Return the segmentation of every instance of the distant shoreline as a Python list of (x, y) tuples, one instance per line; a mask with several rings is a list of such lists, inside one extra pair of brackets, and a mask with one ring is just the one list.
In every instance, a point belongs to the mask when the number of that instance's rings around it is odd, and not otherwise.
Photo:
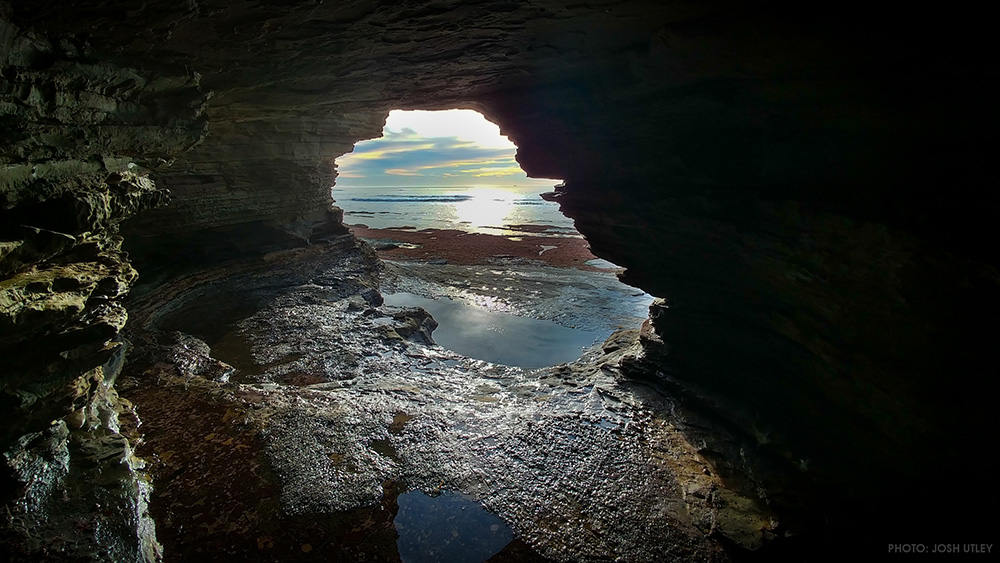
[[(528, 236), (513, 237), (448, 229), (427, 229), (417, 230), (401, 228), (372, 229), (363, 224), (347, 225), (357, 237), (367, 240), (373, 244), (381, 257), (392, 260), (416, 260), (421, 261), (444, 260), (448, 263), (464, 265), (489, 264), (504, 259), (517, 259), (537, 261), (546, 265), (609, 273), (622, 270), (602, 264), (587, 264), (599, 259), (591, 253), (589, 245), (585, 239), (576, 237)], [(547, 226), (532, 226), (533, 230), (543, 231)]]

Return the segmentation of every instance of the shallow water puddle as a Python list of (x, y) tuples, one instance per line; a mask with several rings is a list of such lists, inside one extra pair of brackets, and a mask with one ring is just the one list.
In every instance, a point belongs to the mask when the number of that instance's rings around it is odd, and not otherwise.
[(583, 349), (594, 344), (602, 335), (597, 333), (568, 328), (551, 321), (525, 318), (503, 313), (492, 312), (446, 298), (440, 299), (430, 299), (407, 293), (397, 293), (384, 296), (385, 304), (404, 307), (421, 307), (430, 313), (440, 325), (433, 333), (434, 342), (444, 347), (469, 357), (504, 365), (532, 368), (551, 366), (575, 360), (581, 356)]
[(446, 491), (432, 497), (418, 490), (398, 496), (399, 510), (394, 521), (399, 538), (397, 543), (400, 557), (403, 563), (425, 563), (438, 562), (461, 563), (482, 563), (503, 549), (514, 538), (511, 529), (498, 517), (484, 509), (479, 503), (459, 493)]

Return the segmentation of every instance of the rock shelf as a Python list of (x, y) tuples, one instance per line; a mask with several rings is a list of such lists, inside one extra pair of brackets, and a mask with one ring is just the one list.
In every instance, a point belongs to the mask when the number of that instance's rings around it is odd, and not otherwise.
[[(721, 537), (746, 549), (756, 549), (773, 536), (779, 524), (760, 499), (731, 488), (686, 432), (675, 402), (651, 388), (621, 376), (621, 359), (641, 353), (636, 330), (620, 332), (610, 339), (618, 344), (593, 348), (577, 361), (549, 368), (521, 369), (470, 359), (432, 344), (434, 321), (421, 310), (382, 305), (371, 254), (350, 246), (302, 257), (312, 267), (307, 281), (299, 276), (276, 288), (273, 274), (244, 273), (199, 296), (197, 306), (204, 307), (216, 296), (241, 291), (256, 292), (257, 311), (219, 327), (191, 324), (205, 338), (217, 338), (217, 347), (178, 332), (189, 315), (184, 309), (130, 332), (136, 353), (119, 387), (143, 414), (144, 443), (137, 452), (148, 459), (156, 488), (151, 506), (165, 550), (178, 560), (191, 560), (206, 552), (221, 560), (282, 560), (289, 557), (393, 560), (397, 534), (392, 525), (398, 494), (407, 491), (456, 491), (475, 499), (509, 526), (520, 541), (510, 548), (528, 549), (534, 558), (554, 561), (649, 560), (720, 561), (728, 558)], [(405, 270), (394, 266), (395, 284), (405, 285)]]

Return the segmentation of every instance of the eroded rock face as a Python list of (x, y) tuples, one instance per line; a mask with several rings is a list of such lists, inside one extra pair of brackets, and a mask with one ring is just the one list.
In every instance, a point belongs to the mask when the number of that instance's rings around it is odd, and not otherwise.
[[(201, 113), (205, 100), (194, 73), (152, 72), (94, 59), (86, 45), (68, 38), (52, 39), (18, 27), (4, 19), (0, 21), (2, 78), (0, 112), (4, 123), (0, 181), (0, 352), (5, 360), (0, 399), (5, 415), (0, 440), (5, 468), (2, 489), (5, 516), (0, 524), (0, 551), (13, 560), (63, 560), (73, 558), (120, 560), (154, 560), (159, 549), (145, 505), (150, 487), (135, 474), (141, 465), (120, 426), (120, 417), (134, 417), (127, 401), (121, 401), (112, 386), (122, 363), (122, 348), (116, 337), (128, 318), (121, 302), (137, 275), (121, 248), (118, 226), (123, 219), (163, 203), (167, 197), (144, 173), (198, 142), (206, 132)], [(104, 514), (118, 514), (110, 522), (101, 522)]]
[[(636, 377), (653, 376), (732, 421), (787, 464), (829, 489), (832, 522), (854, 512), (891, 514), (901, 529), (916, 524), (910, 492), (918, 484), (987, 477), (980, 465), (961, 463), (967, 452), (996, 441), (990, 405), (993, 329), (983, 322), (1000, 312), (996, 254), (990, 248), (993, 207), (984, 195), (997, 85), (983, 18), (899, 11), (887, 15), (868, 5), (840, 3), (836, 13), (815, 14), (779, 3), (732, 2), (684, 3), (415, 2), (387, 6), (372, 2), (187, 2), (168, 5), (94, 0), (71, 3), (20, 2), (3, 8), (3, 51), (2, 256), (5, 318), (1, 344), (14, 360), (4, 380), (5, 402), (27, 414), (5, 429), (7, 443), (90, 401), (64, 387), (107, 361), (106, 344), (126, 318), (117, 303), (134, 276), (118, 249), (113, 224), (159, 197), (128, 166), (176, 159), (172, 168), (154, 171), (159, 186), (174, 190), (174, 205), (139, 217), (125, 230), (145, 271), (167, 279), (180, 266), (285, 249), (338, 236), (343, 231), (327, 191), (333, 159), (359, 139), (376, 135), (388, 108), (476, 107), (500, 123), (520, 147), (518, 158), (529, 174), (567, 180), (559, 200), (599, 255), (628, 268), (627, 279), (669, 302), (645, 329), (646, 356), (633, 364)], [(213, 132), (199, 150), (182, 152), (202, 137), (207, 116)]]

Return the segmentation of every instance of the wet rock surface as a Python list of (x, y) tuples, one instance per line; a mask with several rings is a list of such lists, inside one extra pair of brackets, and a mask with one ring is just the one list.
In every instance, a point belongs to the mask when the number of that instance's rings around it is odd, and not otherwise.
[(507, 234), (498, 228), (496, 234), (444, 229), (426, 229), (416, 230), (401, 228), (374, 229), (355, 224), (350, 226), (352, 232), (375, 247), (385, 259), (405, 261), (436, 260), (451, 264), (480, 264), (500, 255), (512, 260), (538, 261), (557, 267), (572, 267), (597, 271), (618, 268), (609, 263), (596, 268), (593, 264), (596, 257), (590, 253), (588, 244), (575, 230), (537, 225), (509, 225)]
[(134, 438), (126, 430), (133, 411), (112, 389), (122, 361), (122, 344), (116, 337), (128, 318), (122, 301), (138, 276), (123, 248), (118, 226), (129, 217), (164, 203), (168, 195), (149, 178), (148, 173), (201, 140), (207, 130), (203, 113), (207, 95), (200, 89), (198, 74), (175, 68), (155, 70), (94, 58), (86, 42), (46, 35), (0, 18), (0, 318), (0, 355), (5, 359), (0, 379), (0, 407), (5, 415), (0, 430), (0, 558), (13, 561), (154, 561), (158, 556), (155, 527), (147, 512), (149, 486), (141, 474), (143, 463), (133, 455)]
[[(188, 561), (204, 556), (233, 560), (249, 556), (276, 561), (292, 555), (318, 560), (334, 556), (398, 561), (397, 536), (393, 523), (399, 493), (466, 494), (507, 524), (520, 543), (509, 549), (553, 561), (624, 560), (720, 561), (729, 558), (722, 544), (757, 550), (779, 525), (760, 497), (730, 488), (685, 432), (674, 401), (646, 385), (623, 379), (618, 366), (622, 359), (639, 351), (635, 331), (618, 333), (603, 347), (594, 347), (578, 362), (531, 370), (476, 361), (437, 346), (425, 337), (434, 324), (424, 311), (384, 305), (370, 284), (345, 282), (345, 272), (370, 270), (373, 257), (357, 247), (313, 256), (311, 283), (267, 288), (257, 311), (248, 310), (222, 327), (195, 326), (211, 344), (188, 335), (155, 331), (157, 323), (179, 329), (182, 319), (165, 316), (141, 330), (132, 328), (134, 351), (124, 392), (143, 415), (144, 444), (138, 452), (150, 459), (155, 490), (152, 507), (168, 561)], [(403, 265), (390, 265), (392, 283), (414, 289), (442, 282), (431, 275), (412, 276)], [(214, 364), (235, 367), (227, 383), (212, 377)], [(235, 287), (245, 289), (261, 281), (248, 274)], [(523, 308), (533, 300), (508, 299), (508, 307)], [(516, 267), (507, 272), (490, 265), (494, 276), (516, 275)], [(199, 293), (201, 305), (212, 302), (209, 294)], [(536, 266), (536, 277), (553, 274)]]
[(8, 477), (19, 486), (14, 500), (7, 503), (0, 528), (3, 534), (0, 544), (0, 554), (10, 561), (155, 561), (161, 556), (161, 547), (156, 538), (155, 523), (149, 513), (150, 485), (144, 472), (145, 461), (135, 456), (137, 417), (130, 402), (120, 398), (112, 386), (121, 363), (120, 357), (83, 375), (89, 388), (78, 401), (83, 406), (53, 423), (46, 429), (23, 435), (3, 455)]

